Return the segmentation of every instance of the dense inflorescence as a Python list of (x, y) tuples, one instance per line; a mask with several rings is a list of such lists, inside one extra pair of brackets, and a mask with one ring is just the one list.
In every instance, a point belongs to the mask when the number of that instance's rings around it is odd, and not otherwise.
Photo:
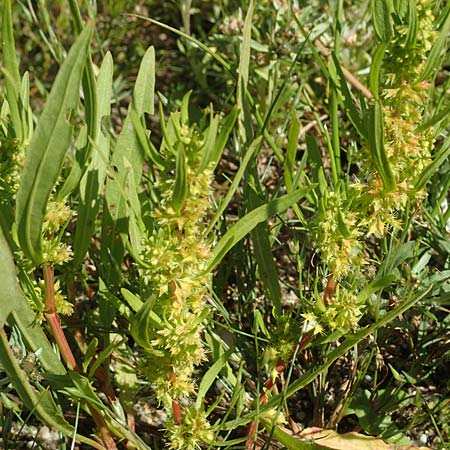
[[(431, 161), (431, 154), (434, 142), (431, 129), (417, 130), (424, 121), (424, 113), (428, 95), (429, 82), (420, 79), (435, 38), (432, 4), (427, 0), (417, 2), (417, 33), (413, 40), (409, 32), (407, 17), (403, 17), (393, 28), (393, 34), (386, 46), (382, 68), (382, 76), (378, 101), (382, 110), (384, 150), (395, 182), (395, 189), (386, 188), (373, 160), (367, 145), (362, 148), (359, 164), (360, 170), (357, 180), (352, 183), (344, 194), (337, 188), (330, 192), (322, 192), (318, 212), (312, 221), (311, 232), (314, 246), (326, 264), (332, 277), (337, 281), (356, 275), (368, 262), (362, 252), (363, 240), (370, 237), (384, 238), (388, 232), (402, 227), (402, 216), (408, 205), (419, 205), (425, 194), (424, 190), (418, 191), (415, 187), (415, 182), (424, 169)], [(365, 307), (354, 293), (345, 293), (342, 288), (327, 300), (327, 306), (317, 300), (317, 316), (309, 319), (319, 321), (326, 327), (346, 330), (356, 327)]]

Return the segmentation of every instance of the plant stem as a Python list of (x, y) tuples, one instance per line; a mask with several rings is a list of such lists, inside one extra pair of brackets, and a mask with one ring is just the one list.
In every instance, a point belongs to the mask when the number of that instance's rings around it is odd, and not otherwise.
[(71, 350), (64, 333), (63, 329), (62, 329), (60, 320), (56, 312), (54, 292), (54, 270), (52, 265), (44, 265), (43, 270), (45, 289), (45, 316), (57, 345), (66, 364), (70, 370), (79, 371), (79, 367)]
[[(69, 370), (75, 371), (79, 372), (79, 366), (77, 363), (63, 331), (59, 317), (56, 311), (54, 291), (54, 269), (52, 265), (47, 264), (43, 266), (43, 270), (45, 289), (45, 316), (57, 345), (64, 360)], [(88, 404), (89, 411), (99, 431), (102, 442), (108, 450), (117, 450), (116, 445), (103, 417), (94, 407)]]

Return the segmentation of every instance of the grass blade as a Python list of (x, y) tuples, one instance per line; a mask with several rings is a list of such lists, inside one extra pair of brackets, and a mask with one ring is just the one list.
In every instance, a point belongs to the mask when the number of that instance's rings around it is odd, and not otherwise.
[(89, 24), (77, 39), (72, 47), (57, 76), (44, 111), (38, 123), (27, 153), (23, 172), (17, 196), (17, 204), (16, 217), (19, 241), (25, 254), (36, 263), (40, 263), (42, 259), (41, 250), (41, 231), (47, 204), (51, 191), (56, 182), (62, 166), (66, 152), (71, 142), (72, 134), (72, 127), (68, 121), (69, 115), (76, 111), (79, 98), (79, 89), (87, 52), (93, 30), (93, 25)]
[(210, 367), (203, 377), (200, 383), (197, 395), (196, 406), (197, 410), (201, 407), (206, 394), (209, 389), (212, 385), (219, 374), (226, 365), (230, 357), (233, 353), (235, 349), (230, 349), (223, 353), (219, 358), (215, 360), (214, 364)]
[(3, 8), (2, 27), (2, 56), (4, 67), (5, 78), (6, 96), (8, 103), (12, 122), (16, 136), (21, 143), (23, 140), (24, 136), (19, 105), (19, 97), (21, 85), (16, 53), (12, 19), (11, 0), (4, 0)]
[(243, 217), (226, 232), (214, 249), (213, 254), (208, 265), (206, 272), (210, 272), (223, 258), (233, 246), (237, 244), (241, 239), (249, 233), (260, 223), (268, 219), (270, 216), (281, 213), (304, 197), (311, 189), (311, 187), (305, 187), (285, 195), (255, 209)]
[(240, 164), (239, 169), (234, 178), (229, 188), (225, 197), (221, 202), (219, 208), (218, 208), (205, 233), (207, 235), (209, 234), (225, 210), (231, 200), (239, 185), (245, 173), (246, 169), (254, 154), (258, 152), (261, 147), (262, 143), (262, 137), (259, 137), (252, 142), (248, 148), (246, 153), (243, 159)]

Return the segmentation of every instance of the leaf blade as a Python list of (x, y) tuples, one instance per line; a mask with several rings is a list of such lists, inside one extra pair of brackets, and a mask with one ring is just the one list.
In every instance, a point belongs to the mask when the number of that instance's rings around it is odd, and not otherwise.
[(79, 88), (86, 59), (86, 55), (93, 30), (92, 23), (87, 26), (74, 43), (56, 78), (45, 109), (38, 123), (28, 150), (17, 196), (17, 204), (16, 217), (19, 241), (25, 254), (36, 263), (40, 263), (42, 259), (41, 250), (41, 231), (47, 204), (51, 191), (59, 175), (67, 149), (70, 145), (72, 133), (72, 126), (67, 123), (66, 114), (71, 111), (75, 111), (78, 103), (79, 95)]

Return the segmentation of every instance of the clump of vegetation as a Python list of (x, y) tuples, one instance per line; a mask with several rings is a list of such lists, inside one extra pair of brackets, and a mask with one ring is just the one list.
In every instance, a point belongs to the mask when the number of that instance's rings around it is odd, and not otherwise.
[[(345, 448), (349, 435), (361, 446), (447, 446), (448, 437), (448, 394), (444, 375), (448, 370), (449, 219), (448, 192), (450, 181), (447, 93), (450, 80), (445, 68), (450, 5), (426, 1), (315, 2), (306, 7), (295, 1), (241, 2), (180, 1), (172, 4), (138, 1), (80, 5), (74, 0), (42, 3), (38, 13), (32, 3), (15, 5), (6, 0), (2, 4), (0, 147), (0, 374), (3, 388), (0, 398), (1, 446), (16, 449), (30, 439), (43, 448), (65, 448), (70, 443), (97, 449), (201, 448)], [(50, 445), (50, 426), (59, 437)]]

